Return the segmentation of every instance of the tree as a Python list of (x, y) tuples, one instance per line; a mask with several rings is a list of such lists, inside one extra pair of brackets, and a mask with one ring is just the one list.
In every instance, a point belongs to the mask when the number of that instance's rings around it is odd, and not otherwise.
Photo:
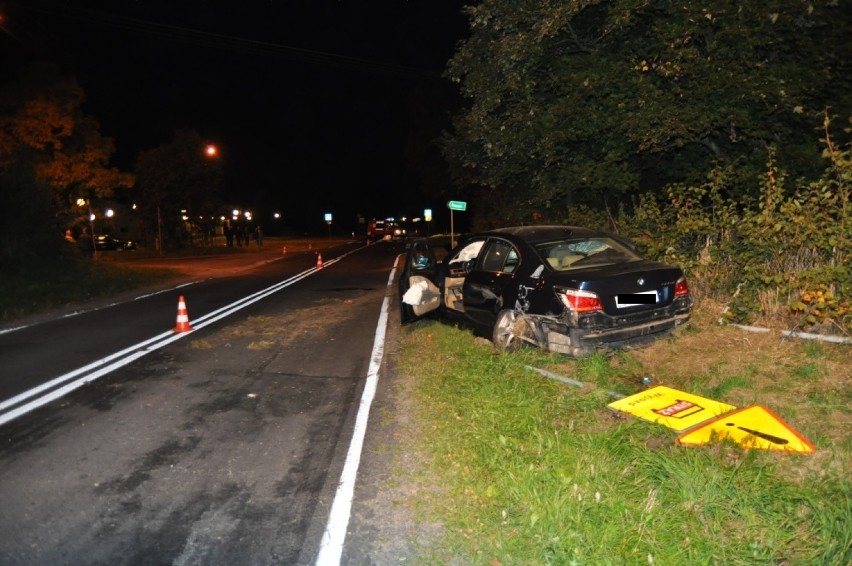
[(845, 118), (849, 113), (852, 96), (848, 34), (850, 13), (833, 0), (814, 2), (757, 0), (750, 2), (719, 0), (715, 2), (624, 0), (485, 0), (467, 9), (473, 31), (449, 63), (447, 75), (459, 84), (470, 106), (455, 117), (454, 130), (441, 140), (445, 154), (454, 164), (456, 183), (482, 187), (481, 200), (509, 203), (498, 222), (526, 222), (534, 212), (551, 216), (578, 202), (601, 207), (646, 189), (661, 193), (667, 184), (698, 182), (715, 166), (728, 166), (736, 175), (731, 189), (741, 197), (756, 186), (770, 145), (791, 175), (817, 179), (822, 169), (815, 130), (826, 107)]
[(133, 176), (107, 166), (115, 148), (113, 140), (102, 136), (97, 121), (80, 110), (86, 95), (73, 77), (62, 75), (54, 65), (36, 64), (24, 70), (17, 80), (0, 88), (0, 174), (6, 198), (18, 202), (21, 208), (48, 218), (14, 215), (3, 226), (3, 254), (10, 256), (29, 251), (41, 253), (46, 242), (61, 241), (64, 226), (75, 213), (75, 204), (78, 198), (110, 197), (116, 188), (133, 186)]
[(209, 226), (221, 212), (222, 195), (224, 187), (224, 176), (221, 162), (216, 158), (205, 155), (206, 143), (198, 132), (183, 130), (176, 132), (172, 141), (153, 149), (141, 152), (137, 159), (136, 170), (141, 214), (146, 222), (146, 229), (149, 235), (162, 235), (164, 246), (179, 246), (184, 244), (195, 229), (202, 225)]

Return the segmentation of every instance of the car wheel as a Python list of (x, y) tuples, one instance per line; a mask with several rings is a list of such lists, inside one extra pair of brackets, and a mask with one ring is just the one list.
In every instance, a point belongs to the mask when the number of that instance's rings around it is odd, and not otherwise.
[(529, 322), (523, 314), (511, 309), (506, 309), (499, 313), (495, 322), (492, 337), (492, 341), (495, 347), (501, 350), (509, 352), (516, 351), (523, 343), (535, 343), (535, 334)]

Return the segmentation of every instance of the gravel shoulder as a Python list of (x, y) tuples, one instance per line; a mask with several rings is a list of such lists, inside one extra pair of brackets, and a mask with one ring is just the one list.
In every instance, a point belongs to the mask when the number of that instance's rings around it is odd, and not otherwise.
[(443, 538), (443, 528), (440, 524), (432, 523), (414, 503), (424, 489), (430, 489), (424, 478), (426, 466), (424, 451), (420, 448), (413, 382), (411, 378), (398, 372), (396, 363), (399, 355), (399, 313), (392, 307), (389, 317), (383, 365), (380, 373), (379, 384), (372, 408), (355, 493), (352, 512), (341, 564), (354, 566), (360, 565), (415, 564), (429, 563), (433, 548)]

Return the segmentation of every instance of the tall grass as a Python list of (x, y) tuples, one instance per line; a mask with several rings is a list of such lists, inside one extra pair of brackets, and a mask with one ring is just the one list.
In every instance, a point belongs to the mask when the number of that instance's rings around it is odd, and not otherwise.
[[(455, 327), (427, 323), (415, 325), (404, 335), (401, 368), (416, 384), (420, 436), (411, 441), (425, 444), (431, 457), (426, 478), (439, 488), (421, 502), (431, 511), (430, 520), (443, 523), (447, 538), (421, 560), (428, 563), (545, 564), (849, 564), (852, 557), (850, 483), (844, 472), (849, 448), (825, 443), (820, 450), (844, 450), (841, 467), (808, 468), (809, 456), (744, 450), (731, 444), (684, 448), (674, 444), (674, 433), (663, 427), (626, 418), (605, 406), (612, 400), (608, 390), (627, 389), (644, 364), (630, 353), (571, 361), (532, 349), (506, 355)], [(526, 367), (554, 367), (596, 387), (578, 388), (545, 378)], [(720, 393), (739, 386), (736, 379), (715, 391)], [(739, 380), (748, 383), (748, 370)]]
[(0, 321), (6, 321), (93, 299), (112, 296), (128, 290), (174, 278), (175, 272), (164, 269), (134, 269), (105, 260), (90, 260), (73, 253), (61, 253), (48, 257), (30, 257), (8, 262), (2, 266), (3, 276), (0, 280)]

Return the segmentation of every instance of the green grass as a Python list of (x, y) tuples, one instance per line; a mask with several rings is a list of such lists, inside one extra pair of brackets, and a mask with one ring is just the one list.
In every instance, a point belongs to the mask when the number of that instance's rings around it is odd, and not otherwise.
[[(410, 441), (426, 447), (423, 480), (435, 489), (422, 491), (417, 507), (428, 510), (428, 520), (443, 523), (446, 538), (421, 557), (423, 563), (528, 564), (849, 564), (852, 559), (850, 483), (845, 473), (849, 444), (816, 437), (820, 452), (847, 451), (829, 456), (835, 465), (823, 465), (810, 456), (746, 450), (729, 444), (685, 448), (674, 444), (675, 433), (663, 427), (623, 417), (607, 408), (611, 392), (641, 378), (642, 362), (628, 353), (570, 361), (530, 349), (506, 355), (463, 330), (447, 325), (425, 323), (409, 326), (404, 334), (400, 369), (416, 381), (419, 435)], [(709, 390), (720, 395), (738, 388), (748, 388), (762, 368), (750, 366), (720, 378)], [(524, 366), (554, 367), (576, 379), (597, 387), (579, 388), (542, 377)], [(798, 352), (803, 360), (813, 360), (813, 349), (808, 345)], [(790, 399), (790, 403), (808, 404), (807, 399)]]
[(755, 372), (754, 366), (747, 366), (742, 373), (726, 377), (717, 385), (711, 388), (706, 391), (706, 396), (715, 399), (721, 398), (730, 391), (737, 388), (744, 388), (750, 386), (752, 382), (752, 377)]
[(175, 277), (175, 273), (169, 270), (135, 269), (113, 263), (107, 260), (92, 260), (83, 258), (75, 254), (68, 253), (54, 256), (22, 259), (3, 266), (4, 275), (0, 280), (0, 321), (7, 321), (65, 306), (84, 302), (88, 300), (114, 296), (126, 291), (162, 282)]
[[(424, 322), (403, 328), (399, 368), (416, 390), (416, 427), (408, 441), (426, 456), (414, 477), (424, 485), (410, 503), (424, 523), (441, 523), (446, 538), (423, 550), (419, 564), (807, 564), (846, 565), (852, 562), (852, 503), (849, 476), (852, 436), (849, 429), (852, 394), (849, 387), (850, 348), (811, 342), (796, 343), (720, 329), (697, 316), (677, 339), (662, 342), (646, 350), (572, 360), (528, 348), (510, 355), (495, 352), (491, 345), (454, 326)], [(808, 456), (744, 450), (729, 443), (690, 449), (676, 446), (672, 430), (624, 417), (607, 408), (611, 392), (635, 393), (646, 375), (655, 384), (664, 384), (742, 406), (758, 402), (770, 407), (817, 445), (817, 453)], [(66, 256), (5, 266), (0, 281), (0, 316), (5, 320), (165, 281), (174, 275), (168, 271), (138, 271), (110, 263)], [(528, 369), (527, 365), (549, 370), (590, 385), (579, 388), (546, 378)], [(746, 362), (738, 361), (738, 352), (747, 351)]]
[(0, 280), (0, 321), (7, 321), (98, 298), (113, 297), (121, 293), (150, 285), (161, 284), (182, 275), (179, 270), (134, 267), (134, 261), (149, 258), (166, 258), (199, 257), (215, 255), (254, 254), (280, 249), (286, 245), (290, 254), (323, 249), (347, 241), (335, 239), (288, 238), (268, 237), (263, 248), (255, 245), (228, 247), (224, 246), (190, 247), (165, 251), (161, 254), (153, 250), (143, 248), (130, 252), (98, 252), (97, 259), (85, 259), (73, 249), (62, 248), (52, 254), (12, 260), (6, 259), (0, 267), (3, 276)]

